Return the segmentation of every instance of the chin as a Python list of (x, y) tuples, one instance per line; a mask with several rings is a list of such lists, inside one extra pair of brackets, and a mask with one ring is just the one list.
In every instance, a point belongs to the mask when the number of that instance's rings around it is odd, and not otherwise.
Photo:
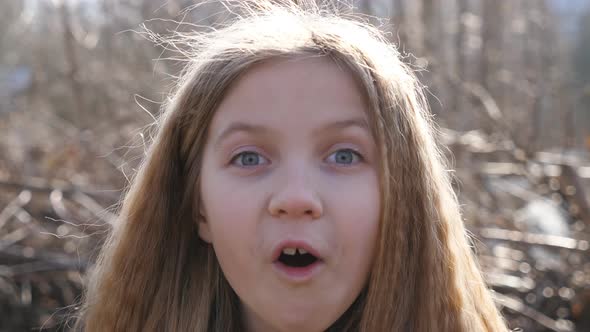
[(302, 331), (311, 332), (318, 332), (325, 331), (330, 325), (330, 320), (328, 316), (322, 314), (317, 311), (313, 312), (308, 309), (306, 310), (293, 310), (284, 312), (280, 315), (275, 315), (278, 319), (274, 321), (274, 325), (278, 327), (277, 331), (284, 332), (298, 332)]

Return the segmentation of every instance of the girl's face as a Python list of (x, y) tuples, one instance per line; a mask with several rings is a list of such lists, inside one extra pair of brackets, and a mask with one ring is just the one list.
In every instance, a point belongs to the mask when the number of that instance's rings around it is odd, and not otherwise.
[(199, 223), (199, 234), (202, 239), (212, 244), (224, 275), (240, 299), (244, 323), (249, 331), (323, 331), (339, 318), (355, 300), (367, 282), (377, 240), (380, 203), (377, 164), (377, 149), (367, 123), (365, 102), (352, 76), (326, 57), (273, 60), (257, 65), (238, 80), (228, 92), (213, 118), (205, 147), (201, 178), (202, 218)]

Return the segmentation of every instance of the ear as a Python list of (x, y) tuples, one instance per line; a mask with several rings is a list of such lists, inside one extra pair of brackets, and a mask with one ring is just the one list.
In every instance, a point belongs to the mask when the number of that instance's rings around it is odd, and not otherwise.
[(211, 233), (210, 229), (209, 224), (203, 214), (202, 210), (200, 210), (198, 220), (198, 229), (199, 237), (204, 241), (209, 244), (212, 242), (211, 237)]

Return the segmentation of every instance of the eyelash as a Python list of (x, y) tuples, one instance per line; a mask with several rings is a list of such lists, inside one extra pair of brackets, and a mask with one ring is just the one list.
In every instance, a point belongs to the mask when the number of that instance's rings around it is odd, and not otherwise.
[(357, 162), (352, 161), (349, 165), (348, 163), (342, 164), (334, 163), (339, 165), (339, 167), (348, 167), (351, 165), (359, 163), (364, 161), (364, 159), (361, 153), (360, 153), (354, 149), (350, 148), (341, 148), (331, 153), (328, 157), (329, 158), (339, 152), (349, 152), (353, 154), (353, 158), (357, 158)]
[(246, 154), (254, 154), (258, 156), (260, 158), (265, 158), (263, 159), (268, 160), (267, 158), (263, 156), (259, 153), (255, 151), (247, 150), (248, 151), (243, 151), (237, 154), (231, 158), (230, 163), (232, 165), (239, 166), (237, 167), (249, 168), (257, 166), (260, 166), (258, 165), (249, 166), (247, 165), (235, 165), (237, 160), (239, 160), (240, 157)]
[[(342, 148), (333, 152), (329, 155), (327, 159), (339, 152), (350, 152), (353, 154), (353, 158), (356, 157), (358, 161), (354, 162), (354, 161), (349, 164), (340, 164), (339, 167), (348, 167), (352, 164), (356, 164), (365, 160), (362, 154), (354, 149), (350, 148)], [(231, 158), (230, 163), (232, 165), (245, 168), (249, 168), (258, 166), (260, 165), (236, 165), (236, 161), (238, 161), (240, 157), (246, 154), (254, 154), (258, 156), (258, 158), (262, 158), (268, 161), (266, 164), (270, 163), (267, 158), (263, 156), (259, 153), (255, 151), (247, 150), (249, 151), (243, 151), (237, 154)], [(337, 165), (339, 163), (333, 162)]]

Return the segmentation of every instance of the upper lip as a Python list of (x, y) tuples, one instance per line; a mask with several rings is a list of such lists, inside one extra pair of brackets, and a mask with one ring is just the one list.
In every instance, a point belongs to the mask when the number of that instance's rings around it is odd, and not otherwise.
[(307, 242), (303, 240), (285, 240), (276, 245), (273, 251), (272, 261), (274, 262), (278, 260), (284, 248), (298, 248), (306, 250), (310, 254), (317, 258), (318, 260), (322, 259), (321, 255), (317, 249)]

